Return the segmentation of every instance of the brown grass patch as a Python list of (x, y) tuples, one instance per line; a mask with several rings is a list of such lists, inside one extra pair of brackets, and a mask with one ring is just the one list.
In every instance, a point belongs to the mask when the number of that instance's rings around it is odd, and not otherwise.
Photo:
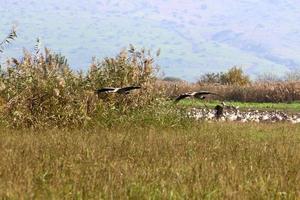
[(207, 90), (216, 92), (224, 97), (224, 100), (230, 101), (251, 102), (274, 102), (272, 103), (287, 102), (300, 101), (300, 81), (275, 82), (259, 82), (250, 84), (243, 86), (230, 85), (208, 84), (200, 84), (183, 82), (171, 82), (161, 81), (159, 84), (166, 88), (166, 92), (167, 96), (173, 96), (190, 91)]
[(295, 199), (300, 197), (300, 131), (299, 126), (284, 124), (267, 125), (249, 124), (219, 124), (195, 123), (191, 128), (162, 128), (142, 127), (133, 129), (129, 127), (116, 127), (109, 129), (66, 131), (55, 130), (43, 132), (1, 130), (0, 153), (0, 198), (22, 199), (26, 198), (53, 199), (71, 198), (88, 199), (109, 199), (113, 198), (124, 199), (200, 199)]

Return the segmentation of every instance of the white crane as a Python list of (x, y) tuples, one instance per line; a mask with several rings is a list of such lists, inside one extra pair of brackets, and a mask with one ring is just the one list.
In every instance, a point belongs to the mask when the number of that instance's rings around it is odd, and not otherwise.
[(97, 94), (104, 93), (113, 93), (124, 94), (128, 94), (130, 91), (142, 88), (139, 86), (127, 86), (129, 87), (118, 88), (110, 87), (106, 87), (98, 89), (95, 91)]
[(203, 99), (207, 98), (204, 96), (209, 95), (215, 95), (220, 96), (219, 94), (207, 91), (200, 91), (196, 92), (191, 92), (182, 94), (177, 97), (176, 96), (175, 103), (176, 103), (183, 99), (188, 98), (192, 98)]

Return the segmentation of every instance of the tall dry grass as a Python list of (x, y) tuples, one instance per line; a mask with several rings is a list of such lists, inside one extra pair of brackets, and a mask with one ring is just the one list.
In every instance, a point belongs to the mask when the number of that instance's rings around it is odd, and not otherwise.
[[(173, 97), (179, 94), (190, 91), (207, 90), (216, 92), (224, 97), (223, 100), (231, 101), (252, 102), (271, 102), (275, 103), (284, 102), (288, 102), (300, 101), (300, 81), (291, 81), (269, 82), (255, 82), (244, 86), (230, 85), (210, 84), (206, 84), (190, 83), (182, 81), (176, 82), (171, 82), (161, 81), (161, 85), (166, 88), (166, 91), (168, 91), (167, 96)], [(209, 98), (219, 98), (213, 96)]]
[[(154, 84), (156, 79), (157, 67), (151, 54), (143, 49), (139, 51), (132, 47), (127, 51), (123, 51), (117, 56), (113, 58), (108, 58), (99, 61), (95, 59), (87, 73), (79, 73), (72, 71), (67, 62), (66, 58), (58, 54), (53, 53), (46, 49), (44, 53), (38, 54), (32, 54), (26, 51), (23, 58), (18, 60), (14, 58), (8, 61), (4, 69), (1, 70), (0, 83), (0, 98), (1, 118), (2, 124), (14, 127), (49, 127), (82, 126), (98, 119), (97, 117), (105, 117), (110, 111), (123, 113), (133, 109), (142, 108), (153, 105), (159, 96), (159, 92), (155, 89)], [(101, 87), (121, 87), (130, 85), (138, 85), (142, 87), (141, 91), (134, 92), (129, 95), (96, 95), (94, 90)]]
[(86, 130), (63, 131), (59, 130), (38, 131), (26, 130), (19, 131), (0, 129), (0, 199), (7, 199), (300, 199), (300, 131), (299, 126), (287, 124), (251, 124), (209, 123), (190, 122), (188, 127), (184, 126), (174, 128), (156, 125), (135, 127), (131, 124), (125, 127), (117, 125), (109, 129), (97, 128)]
[(7, 45), (11, 43), (11, 42), (17, 38), (17, 35), (16, 28), (17, 27), (13, 26), (9, 33), (7, 35), (1, 42), (0, 40), (0, 54), (3, 53)]

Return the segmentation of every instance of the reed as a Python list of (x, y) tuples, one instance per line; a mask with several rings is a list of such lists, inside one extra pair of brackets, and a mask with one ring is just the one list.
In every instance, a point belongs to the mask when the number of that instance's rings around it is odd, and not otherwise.
[(189, 91), (193, 91), (206, 90), (215, 92), (223, 96), (223, 100), (229, 101), (250, 102), (261, 102), (284, 103), (289, 103), (297, 101), (300, 101), (300, 81), (289, 81), (267, 82), (256, 82), (242, 86), (232, 85), (211, 84), (195, 83), (190, 83), (182, 81), (176, 82), (171, 82), (161, 81), (160, 84), (164, 87), (169, 89), (165, 90), (168, 91), (167, 96), (173, 97), (181, 93)]
[[(128, 51), (122, 51), (119, 55), (114, 58), (106, 58), (100, 61), (95, 59), (91, 65), (88, 73), (74, 72), (69, 66), (66, 58), (59, 54), (54, 53), (47, 49), (44, 52), (37, 55), (36, 53), (24, 52), (24, 56), (21, 60), (13, 58), (8, 61), (5, 70), (1, 70), (0, 83), (0, 104), (1, 120), (3, 124), (13, 127), (52, 127), (81, 126), (97, 120), (98, 115), (106, 116), (111, 111), (118, 112), (121, 114), (133, 109), (145, 108), (156, 103), (160, 96), (159, 91), (154, 87), (156, 78), (157, 67), (151, 54), (143, 49), (139, 51), (132, 46)], [(129, 85), (138, 85), (142, 87), (142, 90), (128, 95), (105, 95), (97, 96), (93, 90), (102, 87), (120, 87)]]

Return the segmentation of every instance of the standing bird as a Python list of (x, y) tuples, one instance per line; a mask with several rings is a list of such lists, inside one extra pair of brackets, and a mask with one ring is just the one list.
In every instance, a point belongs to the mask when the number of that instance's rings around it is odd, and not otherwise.
[(138, 86), (128, 86), (130, 87), (116, 88), (110, 87), (106, 87), (98, 89), (95, 91), (97, 94), (104, 93), (112, 93), (125, 94), (129, 94), (129, 92), (136, 89), (140, 89), (142, 87)]
[(200, 91), (198, 92), (193, 92), (185, 93), (180, 95), (175, 99), (175, 103), (179, 102), (181, 100), (186, 98), (191, 97), (199, 99), (204, 99), (206, 98), (205, 95), (215, 95), (219, 96), (221, 95), (212, 92), (206, 91)]
[(216, 119), (220, 119), (223, 115), (223, 108), (224, 110), (223, 106), (217, 105), (217, 107), (216, 105), (214, 109), (215, 111), (215, 115)]

